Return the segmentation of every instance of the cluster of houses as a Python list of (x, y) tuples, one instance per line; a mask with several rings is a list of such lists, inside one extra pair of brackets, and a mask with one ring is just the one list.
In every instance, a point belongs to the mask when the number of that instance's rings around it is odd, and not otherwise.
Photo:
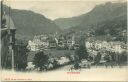
[(49, 42), (47, 40), (48, 37), (45, 35), (41, 35), (39, 36), (34, 36), (33, 40), (29, 40), (28, 42), (28, 46), (27, 46), (30, 51), (36, 51), (40, 50), (44, 48), (47, 48), (49, 46)]
[(108, 51), (120, 53), (126, 50), (126, 44), (122, 42), (116, 41), (118, 42), (112, 42), (102, 41), (96, 40), (98, 41), (91, 42), (87, 41), (89, 42), (86, 42), (86, 45), (87, 49), (92, 49), (97, 51), (102, 50), (103, 50), (103, 49)]
[(117, 62), (119, 62), (123, 60), (124, 61), (126, 61), (125, 56), (127, 59), (127, 47), (125, 43), (117, 41), (111, 42), (96, 40), (98, 41), (89, 42), (88, 40), (85, 45), (87, 48), (87, 50), (90, 56), (94, 58), (93, 59), (100, 53), (101, 54), (101, 58), (100, 62), (104, 62), (105, 58), (104, 60), (105, 56), (109, 56), (111, 60), (112, 57), (114, 61), (115, 60)]
[(61, 36), (53, 35), (48, 35), (44, 34), (42, 35), (38, 35), (34, 36), (33, 40), (29, 40), (28, 43), (28, 49), (31, 51), (37, 51), (47, 49), (52, 49), (50, 48), (55, 49), (74, 49), (75, 44), (76, 45), (75, 41), (74, 37), (75, 39), (74, 35), (71, 36), (67, 38), (68, 37), (65, 38), (62, 34)]

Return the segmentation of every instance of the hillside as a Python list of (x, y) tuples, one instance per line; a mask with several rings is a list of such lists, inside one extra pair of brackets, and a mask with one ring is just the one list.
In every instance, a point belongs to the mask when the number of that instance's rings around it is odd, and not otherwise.
[(52, 33), (59, 32), (60, 30), (60, 29), (54, 22), (49, 19), (46, 18), (42, 15), (35, 13), (31, 11), (23, 10), (19, 10), (13, 9), (11, 15), (14, 22), (15, 26), (17, 29), (17, 37), (20, 37), (18, 36), (23, 37), (21, 36), (30, 38), (33, 37), (35, 35), (41, 34), (44, 33)]
[(95, 37), (102, 36), (102, 38), (106, 37), (107, 36), (111, 37), (112, 40), (117, 41), (121, 41), (126, 43), (127, 39), (127, 33), (126, 35), (127, 25), (127, 4), (125, 3), (107, 3), (104, 5), (100, 5), (94, 8), (94, 10), (89, 13), (93, 13), (88, 15), (90, 16), (87, 21), (85, 18), (84, 21), (81, 22), (78, 26), (70, 28), (77, 31), (80, 30), (86, 32), (91, 31), (92, 35), (93, 33)]
[(56, 19), (55, 22), (57, 25), (61, 27), (61, 29), (66, 29), (70, 28), (80, 30), (87, 28), (89, 28), (90, 25), (95, 25), (100, 22), (108, 20), (110, 20), (117, 17), (121, 15), (125, 15), (123, 14), (127, 13), (127, 3), (114, 3), (108, 2), (104, 4), (98, 5), (91, 11), (85, 14), (75, 17), (70, 18), (66, 18)]
[(95, 28), (95, 34), (96, 36), (107, 35), (111, 36), (116, 39), (113, 39), (117, 41), (122, 41), (126, 43), (127, 41), (127, 14), (123, 14), (125, 15), (122, 15), (113, 19), (105, 21), (101, 23), (97, 24), (97, 28)]
[[(87, 35), (92, 36), (92, 35), (96, 37), (98, 40), (98, 37), (103, 38), (108, 37), (107, 40), (122, 41), (126, 43), (127, 39), (127, 32), (126, 34), (127, 28), (127, 3), (112, 3), (108, 2), (108, 3), (100, 5), (97, 5), (93, 10), (86, 14), (81, 15), (81, 16), (69, 18), (69, 19), (67, 18), (63, 20), (62, 18), (61, 20), (59, 19), (55, 20), (56, 24), (60, 25), (59, 24), (60, 23), (62, 24), (62, 26), (66, 23), (66, 25), (65, 26), (67, 25), (69, 27), (61, 27), (62, 28), (68, 28), (63, 31), (65, 31), (64, 34), (66, 35), (68, 33), (77, 32), (75, 33), (82, 32)], [(57, 21), (59, 21), (60, 22), (59, 23), (57, 23)], [(75, 34), (79, 36), (81, 35), (77, 34)], [(61, 23), (60, 21), (64, 21), (62, 22)], [(71, 25), (73, 24), (74, 26)]]
[[(52, 33), (59, 32), (62, 30), (54, 23), (55, 22), (47, 18), (40, 14), (33, 12), (34, 11), (25, 10), (11, 9), (10, 14), (11, 17), (14, 23), (16, 30), (17, 28), (16, 33), (16, 38), (21, 39), (32, 39), (34, 35), (42, 34), (43, 33), (48, 33), (46, 34)], [(6, 12), (6, 14), (9, 14), (9, 9), (8, 7), (4, 5), (4, 8)]]
[(54, 21), (56, 24), (57, 25), (63, 30), (66, 29), (70, 29), (68, 28), (74, 27), (78, 25), (82, 22), (83, 19), (82, 16), (77, 16), (79, 17), (66, 18), (59, 18), (54, 20)]
[(127, 12), (127, 4), (125, 3), (107, 3), (104, 5), (99, 5), (94, 8), (90, 13), (86, 15), (83, 21), (78, 25), (71, 29), (84, 30), (98, 28), (97, 24), (98, 26), (98, 24), (102, 24), (102, 21), (103, 23), (111, 20), (115, 20), (117, 17), (119, 21), (120, 20), (123, 19), (120, 17), (124, 17), (122, 18), (125, 19), (127, 15), (126, 16)]

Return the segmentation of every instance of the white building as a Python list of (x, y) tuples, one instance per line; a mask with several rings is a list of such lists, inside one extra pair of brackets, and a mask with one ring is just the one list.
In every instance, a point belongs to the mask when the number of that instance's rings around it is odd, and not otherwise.
[(127, 49), (123, 49), (122, 44), (119, 42), (112, 42), (100, 41), (88, 42), (90, 41), (86, 42), (86, 45), (84, 45), (88, 48), (87, 49), (100, 50), (104, 49), (105, 50), (119, 53), (123, 52), (123, 51)]
[(26, 69), (29, 70), (34, 70), (35, 66), (33, 63), (34, 62), (28, 62), (27, 65)]
[(37, 44), (34, 42), (30, 40), (28, 42), (28, 46), (27, 46), (30, 51), (38, 51), (39, 49), (38, 48), (38, 44)]
[(49, 44), (49, 42), (47, 40), (48, 36), (47, 38), (47, 35), (37, 35), (39, 36), (35, 36), (32, 41), (30, 39), (28, 42), (28, 49), (31, 51), (35, 51), (42, 50), (48, 48)]

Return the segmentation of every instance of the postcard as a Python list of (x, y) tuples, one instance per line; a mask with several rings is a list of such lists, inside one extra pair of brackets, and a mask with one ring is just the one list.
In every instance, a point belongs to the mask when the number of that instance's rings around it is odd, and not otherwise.
[(2, 82), (13, 81), (13, 82), (20, 81), (64, 81), (114, 81), (112, 82), (119, 81), (124, 82), (128, 81), (128, 68), (127, 34), (127, 0), (1, 0), (1, 15), (0, 13), (1, 19), (1, 31), (0, 29), (1, 37), (1, 71), (0, 75)]

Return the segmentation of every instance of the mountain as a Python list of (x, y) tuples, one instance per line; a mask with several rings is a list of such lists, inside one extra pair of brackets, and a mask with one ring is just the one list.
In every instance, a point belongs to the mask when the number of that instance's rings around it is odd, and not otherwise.
[[(117, 41), (121, 41), (126, 43), (127, 41), (127, 4), (126, 2), (120, 3), (113, 3), (109, 2), (104, 4), (98, 5), (91, 11), (85, 14), (75, 17), (63, 19), (62, 18), (60, 19), (56, 19), (55, 22), (58, 26), (63, 26), (60, 28), (63, 28), (65, 32), (64, 33), (65, 35), (69, 33), (71, 34), (75, 32), (76, 33), (77, 33), (76, 35), (80, 36), (81, 33), (83, 33), (88, 36), (96, 36), (94, 37), (98, 39), (98, 37), (99, 37), (105, 40), (110, 41), (112, 40)], [(64, 24), (66, 25), (63, 25)], [(64, 26), (66, 27), (63, 27)], [(68, 29), (65, 29), (66, 28)]]
[(61, 31), (59, 27), (52, 21), (49, 19), (48, 19), (42, 15), (35, 13), (31, 11), (23, 10), (19, 10), (13, 9), (11, 14), (12, 16), (12, 20), (13, 18), (15, 26), (17, 29), (17, 35), (21, 36), (22, 34), (22, 36), (33, 37), (35, 35), (36, 35), (44, 33), (48, 33), (46, 34), (51, 33), (59, 32)]
[(17, 29), (16, 32), (16, 38), (21, 39), (31, 39), (35, 36), (34, 35), (44, 34), (43, 33), (49, 34), (50, 33), (60, 32), (62, 30), (54, 23), (55, 22), (51, 20), (40, 14), (33, 12), (34, 11), (25, 10), (11, 9), (11, 11), (9, 12), (9, 8), (6, 6), (5, 5), (6, 13), (11, 13), (10, 14), (11, 17), (13, 21), (16, 29)]
[(110, 20), (119, 16), (123, 15), (127, 13), (127, 3), (115, 3), (107, 2), (107, 3), (99, 5), (95, 5), (97, 6), (89, 12), (85, 14), (75, 17), (67, 18), (56, 19), (55, 22), (55, 23), (63, 29), (67, 29), (70, 28), (79, 30), (83, 30), (84, 28), (84, 31), (87, 27), (87, 29), (90, 28), (90, 25), (96, 25), (96, 24), (101, 22), (103, 21)]
[(123, 19), (127, 18), (127, 3), (107, 3), (104, 5), (99, 5), (95, 7), (92, 11), (87, 14), (86, 15), (83, 21), (78, 25), (73, 28), (73, 29), (80, 30), (84, 30), (98, 28), (98, 26), (97, 26), (99, 23), (102, 24), (102, 21), (104, 23), (111, 20), (115, 20), (117, 17), (120, 21), (121, 17), (125, 17)]
[(97, 28), (95, 28), (95, 34), (94, 32), (95, 36), (108, 35), (114, 38), (112, 39), (116, 41), (121, 41), (126, 43), (127, 41), (127, 14), (125, 14), (120, 16), (119, 16), (110, 20), (104, 21), (98, 24), (97, 23)]
[(77, 16), (79, 17), (66, 18), (59, 18), (54, 20), (54, 21), (56, 24), (57, 25), (63, 30), (66, 29), (70, 29), (68, 28), (74, 27), (78, 25), (82, 22), (83, 19), (82, 16)]

